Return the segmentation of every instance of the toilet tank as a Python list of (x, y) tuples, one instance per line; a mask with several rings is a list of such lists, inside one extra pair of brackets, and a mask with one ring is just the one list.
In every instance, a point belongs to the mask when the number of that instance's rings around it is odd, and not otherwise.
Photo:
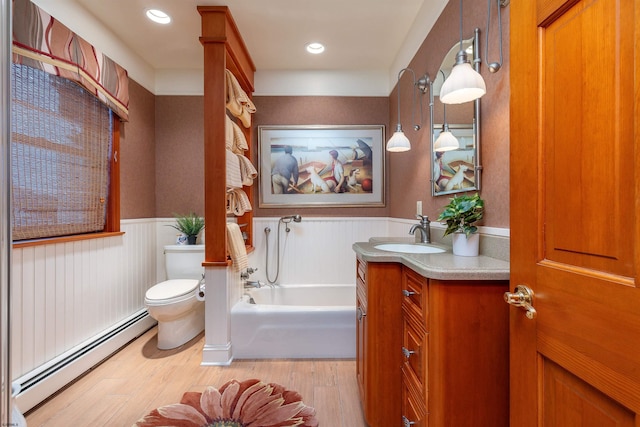
[(204, 272), (203, 266), (205, 247), (204, 245), (168, 245), (164, 246), (165, 264), (165, 268), (167, 280), (174, 279), (195, 279), (199, 280)]

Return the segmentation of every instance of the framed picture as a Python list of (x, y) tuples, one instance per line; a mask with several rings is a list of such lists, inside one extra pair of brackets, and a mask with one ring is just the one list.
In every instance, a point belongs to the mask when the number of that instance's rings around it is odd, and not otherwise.
[(286, 207), (384, 206), (384, 158), (383, 143), (385, 138), (383, 125), (364, 125), (360, 126), (258, 126), (260, 196), (259, 207)]
[[(476, 146), (475, 136), (473, 125), (461, 124), (449, 124), (449, 131), (458, 139), (460, 147), (455, 150), (443, 152), (433, 152), (432, 187), (432, 195), (435, 196), (475, 190), (479, 190), (479, 185)], [(433, 129), (434, 133), (433, 140), (435, 142), (442, 130), (442, 124), (436, 124)]]

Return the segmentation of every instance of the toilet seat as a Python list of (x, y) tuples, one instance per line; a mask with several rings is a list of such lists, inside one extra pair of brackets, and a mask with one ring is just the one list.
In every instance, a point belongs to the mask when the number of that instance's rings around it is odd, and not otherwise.
[(182, 301), (194, 297), (196, 289), (198, 286), (199, 280), (191, 279), (173, 279), (158, 283), (149, 289), (148, 289), (145, 295), (145, 304), (150, 305), (163, 305)]

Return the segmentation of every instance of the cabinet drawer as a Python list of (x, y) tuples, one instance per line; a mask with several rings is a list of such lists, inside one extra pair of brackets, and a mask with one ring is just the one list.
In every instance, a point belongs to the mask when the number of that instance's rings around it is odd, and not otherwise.
[(402, 397), (402, 416), (400, 426), (405, 427), (428, 427), (427, 408), (427, 402), (413, 389), (411, 382), (405, 379), (402, 384), (401, 399)]
[(426, 398), (428, 379), (428, 333), (421, 327), (405, 317), (403, 324), (403, 342), (402, 346), (403, 358), (403, 371), (407, 377), (413, 379), (420, 395)]
[(428, 329), (428, 280), (410, 269), (406, 268), (404, 270), (402, 287), (403, 299), (403, 310), (408, 314), (424, 325)]
[(365, 261), (358, 259), (357, 262), (357, 275), (362, 281), (366, 283), (366, 274), (367, 264)]

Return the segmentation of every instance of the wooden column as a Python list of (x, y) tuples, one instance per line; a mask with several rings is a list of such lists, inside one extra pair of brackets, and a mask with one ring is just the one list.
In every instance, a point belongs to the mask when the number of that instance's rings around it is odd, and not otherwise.
[[(227, 266), (226, 226), (226, 186), (225, 120), (226, 114), (225, 81), (225, 69), (229, 69), (236, 77), (248, 95), (252, 93), (255, 68), (228, 8), (224, 6), (201, 6), (197, 8), (201, 16), (202, 33), (200, 41), (204, 48), (204, 137), (205, 221), (207, 232), (205, 251), (205, 266)], [(251, 128), (246, 131), (247, 143), (251, 145)], [(252, 216), (246, 215), (241, 219), (251, 224)]]

